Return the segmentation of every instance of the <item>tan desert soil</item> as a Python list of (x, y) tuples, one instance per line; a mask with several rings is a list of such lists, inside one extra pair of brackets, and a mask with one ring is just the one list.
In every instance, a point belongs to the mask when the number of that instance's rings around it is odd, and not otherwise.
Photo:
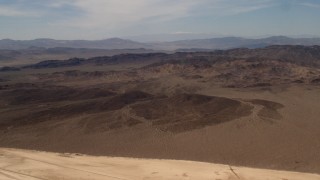
[(89, 180), (140, 180), (144, 179), (161, 180), (182, 180), (186, 179), (193, 180), (279, 180), (320, 180), (320, 175), (314, 174), (258, 169), (231, 166), (227, 165), (204, 163), (187, 161), (162, 160), (122, 158), (100, 157), (88, 156), (77, 154), (62, 154), (22, 150), (10, 149), (0, 149), (0, 179), (3, 180)]

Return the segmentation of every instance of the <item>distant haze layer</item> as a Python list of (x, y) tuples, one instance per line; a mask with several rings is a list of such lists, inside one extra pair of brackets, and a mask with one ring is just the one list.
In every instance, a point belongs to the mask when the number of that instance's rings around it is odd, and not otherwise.
[(102, 40), (88, 41), (90, 40), (61, 40), (47, 39), (25, 40), (23, 41), (6, 39), (0, 40), (0, 49), (17, 50), (22, 49), (39, 48), (53, 48), (57, 47), (80, 48), (110, 49), (137, 49), (142, 48), (146, 49), (163, 50), (174, 50), (197, 49), (201, 50), (212, 49), (220, 49), (243, 48), (256, 48), (265, 47), (271, 45), (320, 45), (320, 38), (291, 38), (284, 36), (272, 36), (272, 37), (257, 39), (252, 39), (236, 37), (226, 37), (218, 38), (200, 39), (186, 40), (172, 41), (162, 42), (144, 43), (130, 40), (126, 39), (114, 38)]

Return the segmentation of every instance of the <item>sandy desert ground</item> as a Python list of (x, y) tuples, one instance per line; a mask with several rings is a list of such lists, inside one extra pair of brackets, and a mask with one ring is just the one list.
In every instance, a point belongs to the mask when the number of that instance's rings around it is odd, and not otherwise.
[(235, 180), (239, 179), (246, 180), (320, 180), (320, 175), (285, 171), (279, 171), (238, 167), (225, 165), (185, 161), (140, 159), (124, 158), (100, 157), (89, 156), (77, 154), (63, 154), (23, 150), (11, 149), (0, 149), (0, 180), (55, 180), (79, 180), (83, 179), (102, 180), (127, 180), (168, 179), (177, 180), (182, 179), (209, 180)]

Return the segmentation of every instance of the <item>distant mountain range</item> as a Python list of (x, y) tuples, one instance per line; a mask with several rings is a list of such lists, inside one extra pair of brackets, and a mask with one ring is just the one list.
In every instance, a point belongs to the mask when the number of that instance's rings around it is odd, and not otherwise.
[(111, 64), (118, 64), (132, 62), (146, 62), (146, 61), (155, 63), (154, 66), (157, 66), (169, 63), (174, 64), (193, 64), (198, 67), (206, 67), (219, 62), (228, 62), (245, 59), (249, 62), (254, 61), (260, 62), (269, 61), (276, 61), (295, 64), (300, 66), (315, 67), (320, 67), (320, 46), (309, 46), (275, 45), (262, 48), (251, 49), (243, 48), (224, 50), (217, 50), (209, 52), (178, 52), (170, 54), (164, 53), (153, 53), (131, 54), (129, 53), (112, 56), (96, 57), (86, 59), (82, 58), (73, 58), (66, 60), (49, 60), (25, 66), (22, 68), (33, 68), (37, 69), (46, 68), (52, 68), (76, 66), (88, 64), (96, 65)]
[(16, 40), (6, 39), (0, 40), (0, 49), (19, 50), (23, 49), (38, 48), (54, 48), (58, 47), (75, 48), (99, 49), (137, 49), (146, 47), (146, 45), (142, 43), (136, 42), (130, 40), (126, 40), (118, 38), (110, 38), (112, 39), (98, 40), (91, 40), (93, 41), (85, 40), (62, 40), (46, 39), (24, 40)]
[(176, 33), (172, 33), (152, 34), (147, 34), (132, 36), (127, 36), (122, 38), (127, 39), (128, 39), (139, 42), (149, 42), (147, 43), (154, 42), (169, 42), (183, 40), (203, 39), (217, 38), (228, 37), (228, 35), (224, 35), (215, 33), (202, 33), (182, 32), (174, 32)]
[(178, 50), (181, 49), (210, 49), (208, 50), (216, 49), (220, 49), (225, 50), (223, 49), (242, 48), (261, 48), (273, 45), (303, 45), (307, 46), (316, 45), (320, 45), (320, 38), (291, 38), (283, 36), (272, 36), (272, 37), (257, 39), (252, 39), (236, 37), (213, 38), (209, 39), (184, 40), (164, 43), (160, 43), (156, 45), (157, 48), (164, 49), (169, 48)]
[(0, 49), (17, 50), (33, 48), (53, 48), (57, 47), (78, 48), (111, 49), (137, 49), (142, 48), (146, 49), (163, 50), (176, 51), (174, 50), (182, 51), (190, 49), (203, 50), (221, 49), (244, 48), (260, 48), (272, 45), (303, 45), (307, 46), (314, 45), (320, 45), (320, 38), (291, 38), (284, 36), (273, 36), (271, 37), (258, 39), (254, 39), (235, 37), (229, 37), (215, 38), (205, 39), (183, 40), (167, 42), (163, 42), (143, 43), (125, 39), (115, 38), (108, 39), (102, 40), (62, 40), (46, 39), (24, 40), (16, 40), (6, 39), (0, 40)]

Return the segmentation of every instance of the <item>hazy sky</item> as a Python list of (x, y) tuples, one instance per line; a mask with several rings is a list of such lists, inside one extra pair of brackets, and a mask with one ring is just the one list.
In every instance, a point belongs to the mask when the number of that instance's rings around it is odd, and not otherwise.
[(273, 35), (315, 35), (320, 36), (320, 0), (0, 0), (0, 39), (4, 38), (19, 39), (50, 38), (61, 39), (98, 39), (146, 34), (175, 33), (213, 33), (225, 35), (244, 36)]

